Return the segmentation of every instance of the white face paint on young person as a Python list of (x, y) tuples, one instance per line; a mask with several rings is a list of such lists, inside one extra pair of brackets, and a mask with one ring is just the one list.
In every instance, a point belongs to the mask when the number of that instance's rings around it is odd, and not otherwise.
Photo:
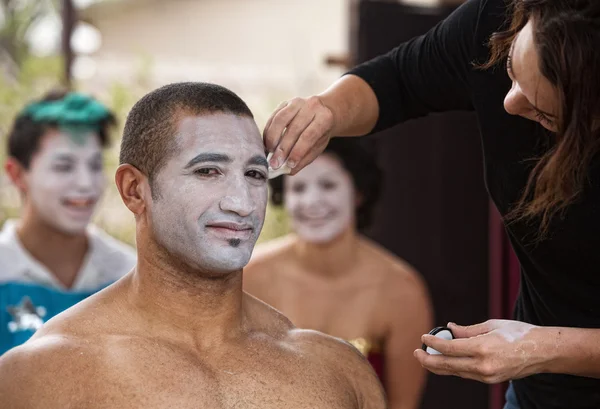
[(38, 152), (33, 155), (29, 168), (26, 173), (27, 195), (37, 214), (47, 223), (62, 232), (70, 234), (78, 234), (84, 232), (93, 215), (96, 206), (104, 191), (106, 184), (102, 160), (102, 149), (98, 134), (91, 132), (75, 137), (66, 131), (55, 130), (48, 133), (41, 139)]
[(267, 202), (267, 188), (268, 166), (260, 133), (253, 119), (248, 117), (220, 113), (184, 118), (181, 122), (176, 140), (177, 146), (157, 175), (153, 185), (153, 199), (149, 209), (154, 236), (158, 243), (182, 262), (194, 269), (212, 273), (229, 273), (243, 268), (248, 262), (264, 221)]
[(298, 236), (304, 240), (315, 243), (326, 243), (338, 237), (355, 222), (356, 200), (356, 195), (352, 177), (335, 156), (324, 153), (294, 176), (286, 177), (285, 182), (285, 207), (291, 216), (293, 229)]

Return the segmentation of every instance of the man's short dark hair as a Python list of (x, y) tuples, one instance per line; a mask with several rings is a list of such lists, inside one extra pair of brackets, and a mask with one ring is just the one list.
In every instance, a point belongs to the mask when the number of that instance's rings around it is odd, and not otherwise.
[(217, 113), (226, 113), (253, 118), (251, 111), (242, 99), (233, 92), (219, 85), (199, 82), (185, 82), (166, 85), (151, 92), (140, 99), (133, 107), (128, 115), (124, 129), (120, 152), (120, 164), (127, 163), (133, 165), (147, 176), (151, 184), (159, 170), (176, 148), (174, 137), (177, 132), (178, 121), (185, 115), (203, 115)]
[[(36, 121), (28, 114), (20, 114), (15, 120), (7, 139), (7, 144), (8, 156), (15, 158), (24, 168), (29, 169), (33, 155), (38, 151), (41, 138), (47, 132), (58, 128), (58, 123), (52, 122)], [(110, 128), (115, 122), (114, 114), (110, 114), (106, 119), (100, 122), (98, 132), (99, 141), (102, 147), (108, 147), (110, 140)], [(53, 89), (34, 102), (46, 102), (62, 100), (68, 95), (68, 91), (61, 89)]]

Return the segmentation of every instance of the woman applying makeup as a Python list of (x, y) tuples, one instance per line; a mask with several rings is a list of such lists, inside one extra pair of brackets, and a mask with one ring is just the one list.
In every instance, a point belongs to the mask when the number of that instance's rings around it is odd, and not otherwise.
[(292, 223), (293, 234), (264, 244), (256, 249), (250, 263), (244, 270), (244, 289), (284, 313), (297, 327), (317, 330), (350, 341), (367, 357), (385, 387), (390, 409), (418, 409), (425, 382), (425, 372), (411, 354), (421, 345), (420, 335), (432, 326), (432, 306), (426, 286), (419, 274), (409, 265), (361, 235), (359, 231), (370, 224), (373, 208), (378, 198), (381, 182), (381, 173), (372, 155), (361, 147), (359, 141), (334, 139), (317, 159), (295, 176), (281, 176), (271, 181), (272, 200), (276, 204), (284, 204)]
[(428, 113), (455, 110), (476, 111), (479, 120), (485, 164), (485, 179), (488, 192), (503, 217), (507, 232), (521, 265), (521, 286), (513, 320), (494, 320), (467, 327), (450, 325), (457, 339), (450, 341), (424, 336), (422, 341), (445, 355), (429, 355), (417, 349), (414, 356), (425, 367), (440, 375), (453, 375), (489, 383), (512, 380), (506, 407), (527, 409), (600, 408), (600, 234), (600, 161), (598, 154), (600, 147), (600, 1), (594, 0), (469, 0), (427, 34), (409, 41), (386, 53), (353, 69), (321, 94), (307, 99), (297, 98), (281, 105), (268, 122), (265, 131), (266, 149), (274, 153), (270, 164), (277, 169), (285, 160), (295, 174), (318, 155), (332, 135), (353, 136), (375, 132)]

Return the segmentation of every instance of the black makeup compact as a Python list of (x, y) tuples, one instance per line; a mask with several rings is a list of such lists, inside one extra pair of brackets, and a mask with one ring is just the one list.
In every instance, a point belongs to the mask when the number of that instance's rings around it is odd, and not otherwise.
[[(429, 334), (446, 340), (450, 340), (454, 339), (454, 335), (450, 329), (446, 327), (436, 327), (429, 332)], [(421, 348), (429, 354), (441, 354), (440, 352), (424, 344), (423, 344)]]

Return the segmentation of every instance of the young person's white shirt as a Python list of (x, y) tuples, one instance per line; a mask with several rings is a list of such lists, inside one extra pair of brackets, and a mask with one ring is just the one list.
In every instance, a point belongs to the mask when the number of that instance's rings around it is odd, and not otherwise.
[(8, 282), (30, 283), (68, 292), (94, 292), (119, 279), (126, 274), (136, 265), (136, 253), (134, 249), (109, 235), (98, 227), (92, 225), (88, 226), (89, 250), (71, 288), (67, 289), (45, 266), (35, 259), (22, 245), (16, 232), (18, 221), (13, 219), (6, 221), (0, 233), (0, 284)]

